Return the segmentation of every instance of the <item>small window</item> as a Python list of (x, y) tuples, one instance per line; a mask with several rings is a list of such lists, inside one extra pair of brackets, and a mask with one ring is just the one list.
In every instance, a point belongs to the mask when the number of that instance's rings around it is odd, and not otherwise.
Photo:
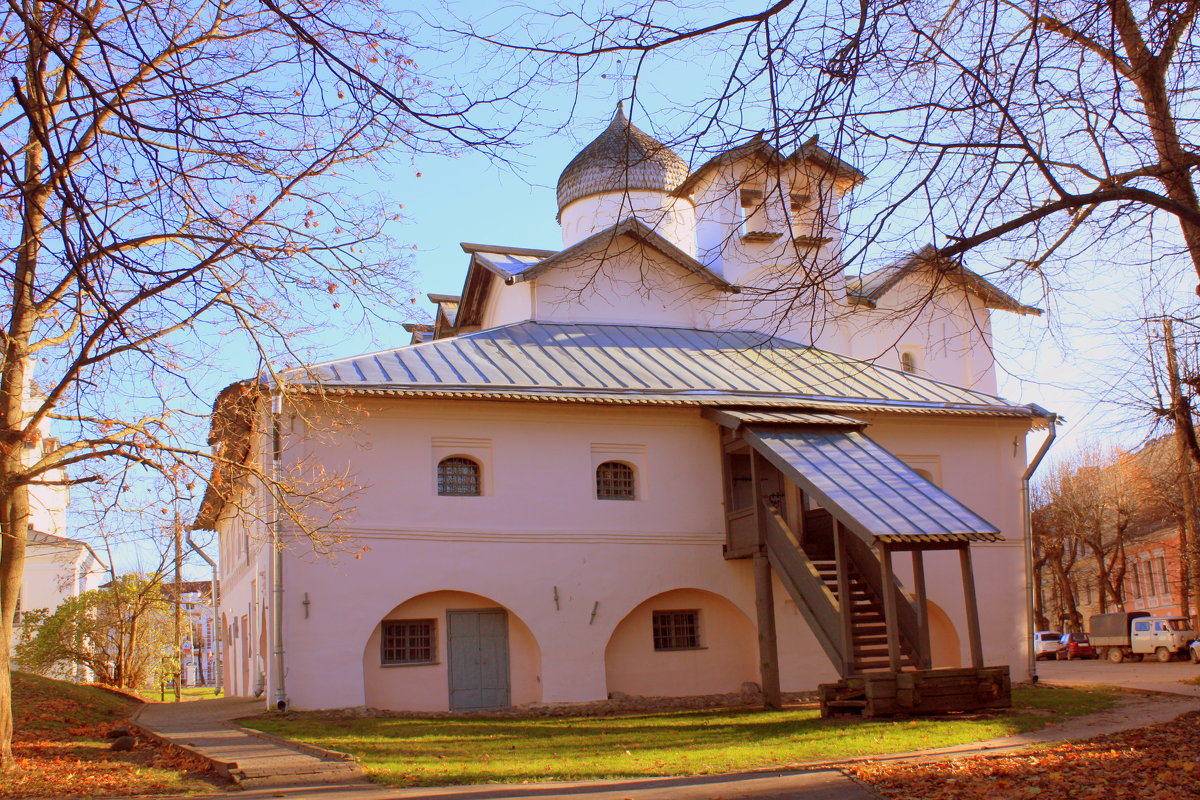
[(438, 496), (477, 496), (481, 495), (480, 468), (479, 464), (471, 459), (463, 457), (448, 457), (438, 462)]
[(381, 653), (381, 664), (387, 665), (433, 663), (435, 659), (435, 621), (431, 619), (424, 620), (390, 620), (382, 622)]
[(652, 624), (654, 649), (660, 651), (694, 649), (700, 648), (699, 623), (699, 610), (670, 610), (653, 612)]
[(636, 500), (634, 469), (627, 464), (615, 461), (609, 461), (598, 465), (596, 472), (596, 495), (598, 499), (623, 500)]
[(911, 351), (903, 351), (901, 354), (901, 368), (904, 373), (915, 374), (917, 371), (917, 362), (915, 354)]
[(1138, 632), (1147, 632), (1151, 630), (1151, 624), (1148, 622), (1135, 622), (1134, 630)]
[(777, 232), (772, 231), (773, 226), (769, 218), (767, 208), (767, 200), (762, 189), (757, 187), (740, 189), (740, 204), (743, 226), (742, 235), (753, 237), (764, 237), (767, 242), (779, 236)]

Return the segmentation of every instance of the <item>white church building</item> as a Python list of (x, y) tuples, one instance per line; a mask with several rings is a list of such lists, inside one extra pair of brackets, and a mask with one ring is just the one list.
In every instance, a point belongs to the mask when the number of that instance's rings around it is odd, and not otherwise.
[(752, 682), (771, 695), (864, 675), (997, 666), (1017, 680), (1027, 677), (1021, 489), (1027, 431), (1048, 424), (1047, 411), (996, 397), (990, 313), (1037, 314), (978, 275), (929, 251), (899, 257), (890, 268), (858, 278), (844, 274), (838, 204), (865, 176), (813, 143), (787, 155), (756, 139), (692, 169), (675, 153), (636, 127), (618, 110), (610, 125), (565, 168), (557, 186), (561, 249), (464, 243), (466, 274), (460, 294), (432, 296), (438, 312), (433, 326), (410, 326), (414, 343), (289, 373), (282, 405), (272, 409), (270, 385), (254, 379), (230, 385), (216, 402), (212, 439), (224, 459), (270, 470), (316, 469), (347, 478), (356, 491), (332, 524), (343, 542), (322, 553), (285, 519), (278, 523), (283, 552), (274, 563), (270, 511), (234, 469), (216, 472), (196, 524), (219, 532), (227, 691), (301, 709), (360, 706), (413, 711), (468, 710), (599, 700), (613, 695), (680, 696), (737, 692)]

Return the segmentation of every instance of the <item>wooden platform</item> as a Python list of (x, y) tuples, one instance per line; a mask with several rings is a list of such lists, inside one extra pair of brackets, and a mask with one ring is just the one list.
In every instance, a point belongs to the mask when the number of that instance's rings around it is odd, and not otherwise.
[(960, 669), (955, 668), (872, 673), (853, 676), (838, 682), (819, 686), (822, 718), (845, 713), (870, 717), (929, 714), (1011, 707), (1011, 684), (1008, 666)]

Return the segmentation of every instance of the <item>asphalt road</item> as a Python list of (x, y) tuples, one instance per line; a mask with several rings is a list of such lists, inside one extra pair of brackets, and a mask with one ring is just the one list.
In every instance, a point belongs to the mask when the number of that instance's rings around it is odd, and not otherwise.
[(1048, 682), (1071, 685), (1109, 685), (1132, 689), (1188, 695), (1200, 697), (1200, 686), (1183, 683), (1184, 680), (1200, 677), (1200, 665), (1184, 662), (1160, 663), (1156, 661), (1130, 662), (1116, 664), (1103, 660), (1090, 660), (1042, 661), (1037, 662), (1037, 671), (1040, 679)]

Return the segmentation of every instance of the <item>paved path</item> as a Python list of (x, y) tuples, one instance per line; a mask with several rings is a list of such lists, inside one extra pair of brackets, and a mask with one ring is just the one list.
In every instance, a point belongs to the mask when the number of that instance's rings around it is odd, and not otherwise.
[(364, 782), (365, 778), (359, 765), (348, 757), (340, 758), (306, 746), (256, 734), (230, 724), (230, 720), (262, 713), (262, 701), (243, 698), (220, 698), (178, 703), (146, 704), (140, 708), (132, 721), (161, 738), (214, 762), (218, 772), (229, 778), (239, 787)]
[(1133, 662), (1116, 664), (1103, 660), (1094, 660), (1046, 661), (1038, 662), (1037, 671), (1041, 680), (1052, 684), (1075, 685), (1110, 685), (1139, 690), (1200, 697), (1200, 686), (1180, 682), (1200, 675), (1200, 666), (1189, 662)]
[[(762, 773), (710, 776), (695, 778), (665, 778), (564, 783), (552, 783), (400, 789), (371, 786), (326, 786), (238, 791), (238, 800), (266, 800), (270, 798), (289, 798), (293, 800), (879, 800), (876, 793), (836, 770), (825, 769), (794, 773)], [(228, 795), (212, 795), (207, 797), (193, 797), (188, 800), (228, 800)]]

